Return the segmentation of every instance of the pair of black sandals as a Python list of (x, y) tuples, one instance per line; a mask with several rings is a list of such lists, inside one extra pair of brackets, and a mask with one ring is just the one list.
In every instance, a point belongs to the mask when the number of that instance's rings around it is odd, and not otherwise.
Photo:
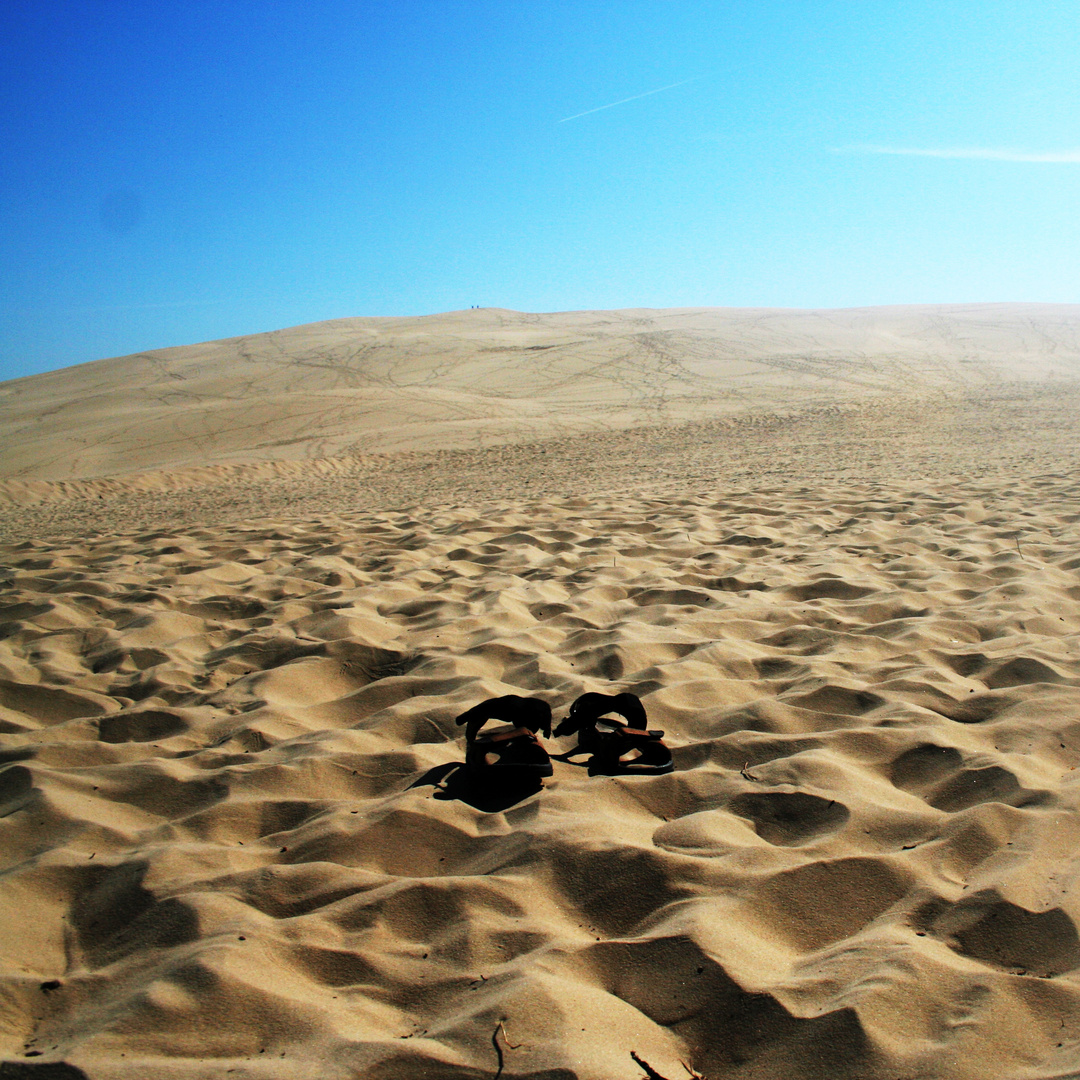
[[(664, 731), (648, 730), (645, 710), (638, 696), (628, 692), (612, 695), (585, 693), (572, 704), (568, 715), (554, 731), (555, 738), (577, 734), (578, 746), (554, 758), (575, 765), (587, 765), (589, 775), (659, 775), (673, 771), (674, 766), (670, 749), (663, 742)], [(457, 717), (457, 724), (466, 726), (466, 770), (476, 779), (502, 774), (529, 775), (538, 778), (554, 774), (550, 756), (538, 739), (539, 731), (549, 738), (553, 735), (551, 706), (541, 699), (510, 695), (487, 700)], [(482, 734), (483, 725), (493, 720), (512, 724), (511, 729)], [(585, 762), (573, 760), (584, 755), (590, 755)]]

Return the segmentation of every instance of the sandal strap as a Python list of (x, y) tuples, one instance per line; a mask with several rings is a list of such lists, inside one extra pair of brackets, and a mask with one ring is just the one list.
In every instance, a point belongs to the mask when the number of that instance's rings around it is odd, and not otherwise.
[(481, 729), (490, 720), (499, 720), (517, 725), (513, 732), (499, 736), (484, 736), (485, 741), (494, 738), (500, 741), (541, 730), (547, 735), (551, 734), (551, 708), (544, 700), (537, 698), (526, 698), (516, 695), (507, 695), (482, 702), (457, 717), (457, 725), (466, 725), (466, 739), (470, 744), (479, 738)]
[(605, 719), (600, 722), (607, 724), (611, 723), (614, 728), (614, 734), (619, 735), (625, 735), (653, 739), (662, 739), (664, 735), (663, 731), (634, 728), (624, 724), (611, 722)]
[(518, 727), (509, 731), (493, 734), (486, 734), (479, 736), (477, 741), (496, 742), (500, 742), (505, 741), (523, 736), (527, 736), (536, 741), (536, 735), (529, 728)]

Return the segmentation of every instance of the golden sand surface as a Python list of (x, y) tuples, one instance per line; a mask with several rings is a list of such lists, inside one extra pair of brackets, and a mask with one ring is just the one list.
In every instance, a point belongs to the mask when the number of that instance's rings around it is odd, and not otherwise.
[[(1075, 384), (1029, 378), (891, 402), (839, 399), (799, 410), (569, 433), (537, 443), (528, 425), (508, 444), (316, 457), (286, 465), (231, 461), (6, 481), (0, 553), (0, 1051), (1, 1077), (373, 1080), (630, 1080), (644, 1075), (631, 1050), (661, 1076), (737, 1080), (1059, 1080), (1080, 1076), (1080, 465)], [(603, 777), (561, 760), (540, 790), (494, 788), (464, 778), (460, 714), (488, 697), (540, 696), (560, 720), (581, 693), (637, 693), (676, 760), (671, 775)], [(553, 755), (573, 741), (542, 738)]]

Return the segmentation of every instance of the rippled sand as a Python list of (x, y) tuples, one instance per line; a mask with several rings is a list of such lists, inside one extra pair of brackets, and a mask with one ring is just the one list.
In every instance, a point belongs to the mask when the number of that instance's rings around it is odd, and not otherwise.
[[(1076, 804), (1080, 485), (1068, 475), (1008, 486), (952, 484), (929, 490), (870, 484), (657, 498), (528, 502), (487, 512), (399, 513), (14, 545), (0, 664), (4, 758), (5, 1052), (37, 1051), (100, 1076), (491, 1076), (497, 1064), (491, 1035), (504, 1022), (506, 1076), (637, 1076), (629, 1048), (673, 1078), (684, 1060), (708, 1077), (1012, 1077), (1076, 1063), (1080, 1018)], [(447, 796), (424, 777), (463, 756), (455, 716), (489, 695), (540, 694), (560, 715), (581, 692), (635, 691), (674, 749), (678, 771), (666, 777), (593, 778), (561, 761), (542, 791), (499, 811)]]
[[(0, 560), (0, 1054), (3, 1077), (458, 1080), (502, 1078), (613, 1080), (643, 1076), (630, 1051), (670, 1080), (695, 1072), (712, 1080), (1059, 1080), (1080, 1075), (1080, 693), (1080, 493), (1073, 390), (1048, 397), (1030, 388), (937, 410), (829, 412), (802, 419), (579, 436), (549, 443), (371, 460), (368, 487), (345, 467), (295, 474), (168, 473), (127, 479), (9, 482)], [(541, 790), (482, 790), (463, 781), (460, 713), (489, 696), (540, 695), (559, 718), (586, 691), (637, 693), (674, 753), (676, 772), (660, 777), (597, 777), (560, 760)]]

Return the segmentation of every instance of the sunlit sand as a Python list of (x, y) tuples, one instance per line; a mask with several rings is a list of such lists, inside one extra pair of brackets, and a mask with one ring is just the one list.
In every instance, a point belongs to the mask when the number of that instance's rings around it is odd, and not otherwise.
[[(3, 1058), (64, 1063), (97, 1078), (493, 1078), (589, 1080), (641, 1077), (631, 1050), (663, 1076), (783, 1080), (1050, 1080), (1080, 1068), (1080, 911), (1075, 852), (1080, 840), (1080, 549), (1080, 308), (1038, 304), (829, 312), (635, 311), (529, 315), (482, 309), (420, 319), (355, 319), (108, 361), (0, 386), (4, 590), (0, 647)], [(438, 782), (465, 755), (458, 715), (491, 696), (540, 696), (559, 720), (588, 692), (638, 694), (675, 760), (668, 776), (601, 776), (559, 759), (540, 791), (495, 809)], [(553, 757), (576, 740), (540, 737)]]

